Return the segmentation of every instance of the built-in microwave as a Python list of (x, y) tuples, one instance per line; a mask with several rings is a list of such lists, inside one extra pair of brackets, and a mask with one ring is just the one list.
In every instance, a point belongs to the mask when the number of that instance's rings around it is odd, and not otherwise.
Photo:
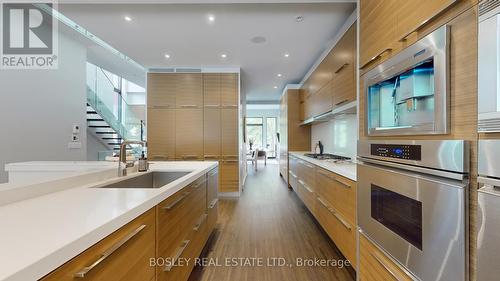
[(388, 135), (392, 136), (403, 135), (448, 134), (449, 120), (449, 26), (444, 25), (365, 74), (364, 80), (366, 108), (365, 113), (368, 135)]

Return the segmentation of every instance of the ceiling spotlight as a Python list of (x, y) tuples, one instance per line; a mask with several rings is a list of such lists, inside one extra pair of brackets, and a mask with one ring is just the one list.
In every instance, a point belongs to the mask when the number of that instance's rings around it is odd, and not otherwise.
[(227, 58), (227, 54), (224, 53), (220, 55), (222, 59), (223, 57), (223, 59)]
[(286, 58), (287, 58), (291, 55), (289, 53), (285, 53), (284, 56)]
[(128, 16), (125, 16), (124, 19), (129, 22), (132, 21), (132, 18)]
[(215, 20), (215, 16), (213, 15), (209, 15), (208, 18), (209, 23), (210, 22), (214, 22)]
[(274, 86), (273, 88), (276, 89), (278, 89), (278, 86)]
[(170, 59), (171, 56), (169, 54), (165, 54), (165, 58)]
[(295, 18), (296, 22), (302, 22), (304, 19), (304, 17), (302, 16), (298, 16)]
[(276, 76), (281, 78), (282, 76), (282, 74), (278, 73), (280, 74), (276, 74), (278, 75)]

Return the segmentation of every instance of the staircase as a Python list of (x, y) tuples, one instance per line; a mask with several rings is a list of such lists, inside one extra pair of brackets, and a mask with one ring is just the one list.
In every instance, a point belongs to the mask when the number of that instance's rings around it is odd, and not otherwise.
[[(144, 128), (142, 120), (138, 119), (131, 108), (122, 97), (120, 87), (121, 82), (116, 86), (108, 76), (113, 75), (99, 67), (87, 62), (87, 99), (86, 108), (87, 130), (92, 134), (106, 147), (107, 151), (100, 151), (106, 154), (111, 154), (120, 150), (120, 146), (123, 140), (142, 140)], [(120, 77), (114, 76), (114, 81), (123, 79)], [(140, 153), (140, 150), (134, 153)]]
[(88, 130), (96, 136), (101, 142), (104, 145), (111, 151), (118, 152), (120, 148), (120, 145), (123, 140), (119, 133), (108, 124), (91, 105), (87, 102), (87, 111), (86, 115), (87, 119), (87, 126)]

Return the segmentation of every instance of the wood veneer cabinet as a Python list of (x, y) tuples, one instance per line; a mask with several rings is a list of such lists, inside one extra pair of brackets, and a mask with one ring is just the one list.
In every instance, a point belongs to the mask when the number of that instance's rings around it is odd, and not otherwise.
[(176, 140), (176, 144), (175, 155), (177, 160), (203, 160), (204, 156), (203, 151), (203, 109), (175, 109), (175, 116), (176, 130), (175, 134)]
[[(156, 233), (155, 210), (151, 209), (131, 222), (111, 234), (90, 248), (86, 250), (51, 273), (40, 280), (45, 281), (96, 280), (123, 281), (140, 281), (153, 279), (155, 275), (155, 268), (149, 265), (149, 259), (156, 256), (155, 251), (155, 237)], [(94, 265), (101, 257), (105, 257), (102, 261)]]
[(357, 27), (354, 23), (344, 34), (341, 38), (306, 81), (301, 89), (304, 93), (304, 99), (301, 105), (303, 114), (300, 119), (305, 120), (329, 111), (348, 102), (356, 100), (356, 34)]
[(152, 160), (175, 160), (175, 142), (176, 144), (175, 135), (175, 122), (167, 122), (164, 120), (175, 120), (175, 109), (155, 108), (148, 108), (148, 157)]
[(239, 161), (233, 161), (239, 159), (238, 137), (239, 133), (239, 74), (235, 73), (148, 73), (148, 156), (154, 160), (201, 160), (220, 161), (221, 168), (219, 174), (220, 186), (227, 192), (239, 192)]
[(449, 20), (461, 13), (473, 5), (477, 4), (477, 0), (410, 0), (406, 1), (390, 0), (378, 1), (380, 0), (360, 0), (360, 67), (363, 73), (390, 57), (396, 54), (406, 46), (416, 41), (417, 37), (421, 37), (419, 34), (430, 22), (436, 19), (445, 17)]
[(280, 173), (284, 180), (288, 183), (288, 151), (309, 151), (311, 148), (311, 130), (310, 126), (300, 126), (301, 121), (300, 110), (300, 98), (299, 89), (287, 89), (281, 97), (280, 106), (280, 141), (279, 146), (280, 152), (279, 167)]
[(290, 154), (290, 184), (304, 204), (314, 216), (337, 247), (350, 262), (355, 269), (356, 267), (356, 251), (357, 247), (356, 238), (356, 182), (324, 169)]

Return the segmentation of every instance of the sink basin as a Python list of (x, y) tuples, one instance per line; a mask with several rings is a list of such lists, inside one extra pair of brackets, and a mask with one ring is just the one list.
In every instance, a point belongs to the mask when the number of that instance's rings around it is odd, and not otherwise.
[(159, 188), (177, 179), (190, 173), (191, 172), (153, 172), (138, 176), (121, 181), (107, 185), (98, 187), (99, 188)]

